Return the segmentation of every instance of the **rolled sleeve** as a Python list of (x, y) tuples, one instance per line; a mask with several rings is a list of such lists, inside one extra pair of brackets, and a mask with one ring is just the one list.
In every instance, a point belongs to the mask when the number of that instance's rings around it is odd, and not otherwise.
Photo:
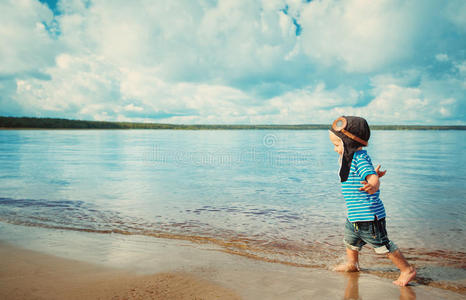
[(356, 162), (356, 166), (358, 175), (364, 180), (366, 180), (366, 177), (371, 174), (377, 174), (375, 170), (369, 157), (364, 155), (364, 156), (359, 157)]

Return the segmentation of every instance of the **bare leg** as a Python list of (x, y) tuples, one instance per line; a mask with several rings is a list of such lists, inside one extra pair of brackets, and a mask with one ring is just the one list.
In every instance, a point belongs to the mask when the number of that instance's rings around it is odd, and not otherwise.
[(391, 253), (388, 253), (388, 256), (393, 263), (400, 269), (400, 274), (399, 278), (395, 281), (392, 282), (395, 284), (401, 286), (406, 286), (410, 281), (414, 279), (416, 275), (416, 271), (414, 267), (409, 264), (404, 257), (400, 250), (397, 250)]
[(334, 268), (334, 271), (345, 272), (358, 272), (359, 270), (358, 255), (358, 251), (347, 248), (346, 247), (347, 260), (348, 261), (344, 263), (339, 265)]

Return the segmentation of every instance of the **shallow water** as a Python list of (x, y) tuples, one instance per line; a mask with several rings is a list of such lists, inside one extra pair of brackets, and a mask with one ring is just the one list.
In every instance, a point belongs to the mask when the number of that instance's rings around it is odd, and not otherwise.
[[(326, 131), (247, 130), (189, 131), (166, 130), (0, 130), (0, 220), (7, 223), (105, 233), (134, 234), (190, 240), (201, 243), (214, 243), (231, 252), (256, 258), (307, 266), (326, 267), (336, 262), (344, 250), (341, 242), (345, 217), (345, 206), (340, 191), (337, 173), (338, 162)], [(368, 152), (375, 164), (381, 163), (388, 173), (382, 180), (381, 196), (386, 209), (389, 235), (421, 270), (421, 277), (428, 281), (452, 281), (461, 285), (465, 278), (466, 245), (465, 241), (466, 175), (462, 170), (466, 167), (463, 151), (466, 147), (466, 131), (373, 131)], [(384, 270), (392, 267), (366, 250), (368, 267)]]

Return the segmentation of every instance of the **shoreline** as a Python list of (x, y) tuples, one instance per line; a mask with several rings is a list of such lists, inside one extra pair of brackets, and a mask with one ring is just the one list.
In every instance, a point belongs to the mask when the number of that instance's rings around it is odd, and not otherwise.
[[(48, 230), (52, 232), (69, 232), (68, 235), (75, 235), (80, 233), (106, 237), (111, 236), (132, 239), (150, 241), (165, 241), (172, 244), (176, 243), (222, 253), (255, 261), (314, 270), (330, 270), (343, 259), (344, 247), (337, 251), (329, 248), (311, 244), (307, 246), (309, 253), (305, 254), (296, 250), (296, 245), (291, 245), (280, 244), (281, 248), (277, 249), (264, 248), (250, 239), (244, 240), (240, 238), (222, 239), (213, 237), (164, 233), (143, 234), (120, 231), (101, 231), (60, 227), (34, 226), (9, 223), (3, 223), (4, 226), (25, 227), (35, 231)], [(464, 261), (465, 252), (451, 252), (447, 250), (436, 250), (407, 248), (403, 251), (409, 262), (413, 261), (419, 273), (411, 284), (431, 287), (466, 295), (466, 288), (465, 271), (457, 266)], [(375, 254), (369, 247), (364, 247), (360, 261), (362, 266), (361, 273), (369, 274), (379, 278), (392, 281), (398, 278), (399, 273), (387, 257)], [(33, 239), (32, 234), (22, 239), (27, 240)], [(1, 240), (1, 223), (0, 219), (0, 242)], [(77, 257), (83, 256), (77, 253)], [(435, 256), (438, 260), (432, 260)]]
[[(29, 298), (51, 298), (40, 296), (49, 291), (54, 291), (52, 296), (64, 295), (68, 298), (103, 299), (120, 299), (155, 298), (170, 295), (169, 299), (254, 299), (264, 298), (271, 299), (294, 299), (307, 298), (320, 299), (353, 298), (371, 299), (382, 296), (389, 299), (413, 299), (417, 296), (421, 299), (461, 299), (463, 295), (435, 288), (419, 285), (400, 288), (392, 284), (391, 280), (380, 278), (365, 272), (354, 274), (344, 274), (323, 270), (296, 267), (259, 261), (222, 252), (215, 249), (186, 242), (161, 239), (146, 239), (139, 237), (123, 237), (115, 235), (102, 236), (90, 233), (77, 233), (45, 229), (34, 231), (35, 240), (24, 240), (29, 235), (21, 236), (20, 231), (5, 230), (4, 226), (0, 226), (0, 254), (8, 259), (0, 261), (0, 295), (18, 295), (11, 299)], [(6, 232), (14, 234), (6, 236)]]

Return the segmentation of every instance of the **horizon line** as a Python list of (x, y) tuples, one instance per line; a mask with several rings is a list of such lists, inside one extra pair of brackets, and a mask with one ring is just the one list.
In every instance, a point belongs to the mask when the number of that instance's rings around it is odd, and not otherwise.
[[(329, 128), (331, 124), (306, 123), (294, 124), (191, 124), (146, 122), (124, 121), (84, 120), (86, 119), (74, 119), (54, 117), (33, 117), (23, 116), (19, 117), (11, 116), (0, 116), (0, 128), (20, 128), (18, 123), (14, 122), (9, 125), (7, 121), (19, 120), (30, 121), (36, 120), (38, 121), (42, 120), (55, 121), (60, 121), (71, 122), (66, 125), (72, 125), (72, 123), (76, 123), (92, 125), (102, 124), (113, 125), (121, 125), (118, 127), (112, 127), (107, 129), (131, 129), (131, 127), (125, 127), (122, 125), (135, 125), (146, 126), (155, 125), (179, 127), (188, 126), (198, 126), (207, 127), (212, 126), (251, 127), (257, 126), (278, 127), (288, 127), (295, 126), (299, 127), (308, 126), (314, 127), (312, 129), (324, 129)], [(456, 125), (450, 124), (446, 125), (426, 124), (374, 124), (369, 126), (371, 127), (381, 129), (380, 127), (389, 127), (403, 129), (399, 127), (410, 128), (424, 128), (426, 129), (430, 127), (439, 128), (466, 129), (466, 125)], [(41, 124), (49, 126), (45, 127), (21, 127), (24, 128), (67, 128), (72, 129), (76, 128), (87, 129), (84, 127), (49, 127), (54, 124)], [(151, 129), (149, 128), (143, 128), (139, 127), (134, 129)], [(86, 127), (90, 129), (99, 127)], [(157, 130), (162, 128), (153, 128)]]

